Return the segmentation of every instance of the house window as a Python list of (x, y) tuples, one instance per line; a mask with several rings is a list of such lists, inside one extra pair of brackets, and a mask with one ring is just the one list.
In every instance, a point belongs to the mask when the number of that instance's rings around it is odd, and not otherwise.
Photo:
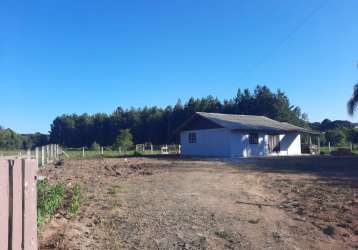
[(189, 133), (188, 135), (188, 139), (189, 143), (192, 143), (190, 144), (195, 143), (196, 143), (196, 133)]
[(252, 133), (250, 134), (249, 135), (249, 144), (258, 144), (259, 140), (258, 134), (256, 133)]

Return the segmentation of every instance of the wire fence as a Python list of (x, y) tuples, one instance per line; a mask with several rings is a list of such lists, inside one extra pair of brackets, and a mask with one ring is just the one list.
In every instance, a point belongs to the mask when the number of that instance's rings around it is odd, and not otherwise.
[(33, 158), (37, 160), (37, 163), (39, 167), (43, 167), (47, 164), (52, 163), (57, 160), (60, 159), (60, 155), (64, 153), (61, 147), (57, 144), (51, 144), (29, 149), (26, 150), (22, 149), (0, 150), (0, 158)]
[(173, 155), (181, 153), (181, 146), (177, 144), (163, 145), (156, 145), (145, 143), (147, 144), (138, 144), (126, 147), (120, 147), (116, 148), (107, 146), (101, 146), (97, 148), (93, 149), (87, 147), (75, 148), (64, 148), (62, 152), (70, 158), (84, 158), (101, 157), (99, 156), (108, 157), (130, 156), (151, 155), (162, 155), (169, 154)]

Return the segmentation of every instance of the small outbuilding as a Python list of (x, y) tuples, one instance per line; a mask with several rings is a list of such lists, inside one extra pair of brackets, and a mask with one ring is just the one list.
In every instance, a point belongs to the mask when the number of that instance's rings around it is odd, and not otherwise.
[(182, 155), (195, 156), (235, 157), (294, 155), (301, 155), (301, 134), (316, 134), (313, 131), (287, 123), (274, 120), (264, 116), (242, 115), (196, 112), (193, 116), (184, 123), (179, 129), (180, 133), (181, 151)]

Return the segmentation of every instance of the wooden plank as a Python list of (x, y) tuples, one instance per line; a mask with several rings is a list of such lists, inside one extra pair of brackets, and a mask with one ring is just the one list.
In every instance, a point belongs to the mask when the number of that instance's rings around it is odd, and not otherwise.
[(3, 247), (3, 249), (6, 249), (8, 245), (8, 229), (9, 215), (8, 211), (9, 207), (9, 167), (8, 160), (2, 159), (0, 159), (0, 192), (2, 199), (1, 197), (0, 208), (0, 240), (1, 244)]
[(24, 170), (24, 230), (24, 250), (32, 250), (37, 249), (37, 208), (36, 210), (37, 204), (37, 196), (36, 191), (37, 189), (36, 185), (37, 165), (37, 161), (33, 159), (23, 159), (23, 163), (25, 167)]
[(13, 177), (12, 186), (13, 193), (12, 202), (12, 248), (13, 250), (17, 249), (21, 249), (22, 243), (22, 209), (23, 211), (22, 204), (22, 167), (21, 160), (17, 159), (16, 159), (12, 168)]

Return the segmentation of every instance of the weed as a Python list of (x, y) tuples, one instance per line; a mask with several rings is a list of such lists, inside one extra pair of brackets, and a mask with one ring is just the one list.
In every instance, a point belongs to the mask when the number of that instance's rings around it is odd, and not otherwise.
[(38, 195), (37, 208), (38, 212), (37, 220), (37, 224), (40, 226), (44, 223), (45, 219), (54, 215), (54, 214), (57, 210), (62, 204), (64, 199), (65, 193), (65, 189), (63, 184), (58, 184), (54, 186), (50, 186), (47, 180), (42, 180), (37, 183), (37, 191)]
[(68, 213), (70, 217), (74, 217), (77, 214), (80, 204), (81, 191), (80, 186), (79, 184), (76, 184), (73, 189), (72, 192), (72, 198), (68, 209)]

